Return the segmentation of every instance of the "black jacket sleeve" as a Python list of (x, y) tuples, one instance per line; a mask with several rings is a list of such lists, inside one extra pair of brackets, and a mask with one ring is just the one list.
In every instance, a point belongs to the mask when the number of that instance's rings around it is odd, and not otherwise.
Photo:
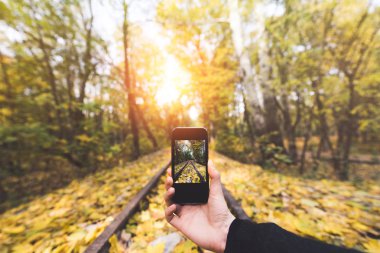
[(342, 248), (314, 240), (298, 236), (290, 232), (285, 230), (273, 223), (254, 223), (248, 220), (235, 219), (230, 226), (227, 238), (225, 253), (267, 253), (282, 252), (280, 253), (289, 252), (296, 253), (301, 252), (314, 253), (318, 252), (329, 253), (348, 253), (359, 252), (355, 250)]

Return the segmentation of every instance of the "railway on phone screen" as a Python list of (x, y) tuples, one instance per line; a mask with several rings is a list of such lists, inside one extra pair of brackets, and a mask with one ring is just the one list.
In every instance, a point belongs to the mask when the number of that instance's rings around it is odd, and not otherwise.
[(197, 167), (198, 164), (197, 164), (195, 160), (189, 160), (187, 161), (186, 161), (176, 165), (176, 168), (177, 166), (179, 170), (175, 174), (173, 177), (173, 181), (176, 182), (185, 174), (183, 173), (187, 171), (191, 173), (187, 173), (190, 174), (189, 177), (194, 178), (193, 174), (195, 173), (195, 177), (198, 178), (200, 183), (206, 182), (205, 175), (202, 175), (202, 174)]

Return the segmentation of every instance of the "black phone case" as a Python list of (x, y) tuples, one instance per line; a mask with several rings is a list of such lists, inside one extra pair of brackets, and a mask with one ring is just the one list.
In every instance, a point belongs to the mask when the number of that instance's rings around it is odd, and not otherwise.
[[(208, 199), (209, 191), (209, 184), (208, 165), (206, 165), (206, 182), (202, 183), (173, 183), (173, 187), (175, 188), (175, 193), (173, 198), (173, 202), (179, 204), (203, 204), (207, 203)], [(175, 144), (175, 140), (205, 140), (206, 144), (206, 160), (208, 163), (208, 136), (206, 128), (186, 128), (182, 127), (173, 129), (172, 134), (172, 143), (171, 147), (172, 151), (172, 160), (171, 167), (172, 174), (173, 180), (175, 176), (174, 172), (174, 159), (175, 153), (174, 149)]]

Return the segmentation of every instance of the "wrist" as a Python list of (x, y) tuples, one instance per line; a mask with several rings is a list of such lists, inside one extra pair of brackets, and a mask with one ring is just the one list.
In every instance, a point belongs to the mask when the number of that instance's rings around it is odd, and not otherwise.
[(235, 218), (229, 211), (228, 214), (222, 226), (221, 231), (221, 238), (219, 248), (220, 249), (216, 251), (219, 253), (220, 252), (224, 252), (226, 247), (227, 240), (229, 229), (231, 224), (235, 219)]

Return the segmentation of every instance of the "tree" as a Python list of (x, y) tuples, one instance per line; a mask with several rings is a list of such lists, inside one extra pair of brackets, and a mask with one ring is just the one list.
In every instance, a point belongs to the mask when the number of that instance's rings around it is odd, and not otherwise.
[[(369, 6), (363, 4), (356, 6), (360, 8), (360, 13), (355, 15), (352, 22), (348, 23), (347, 21), (337, 20), (334, 33), (331, 39), (332, 43), (328, 45), (328, 49), (336, 63), (336, 66), (342, 77), (344, 77), (348, 95), (344, 102), (346, 104), (342, 109), (344, 117), (338, 120), (339, 128), (338, 141), (337, 146), (342, 164), (338, 171), (341, 179), (348, 179), (349, 167), (349, 158), (354, 134), (357, 130), (359, 111), (354, 109), (358, 106), (358, 83), (366, 74), (368, 70), (368, 64), (375, 51), (375, 49), (379, 44), (380, 19), (374, 17), (379, 14), (378, 8), (374, 13), (370, 13)], [(352, 12), (352, 8), (345, 8)], [(347, 27), (351, 28), (349, 32)]]
[(131, 81), (129, 61), (128, 48), (128, 5), (125, 0), (123, 3), (123, 38), (124, 60), (124, 84), (126, 88), (128, 96), (129, 119), (131, 123), (131, 127), (133, 136), (133, 157), (136, 159), (140, 155), (139, 138), (139, 133), (136, 104), (135, 93), (135, 89), (134, 85)]

